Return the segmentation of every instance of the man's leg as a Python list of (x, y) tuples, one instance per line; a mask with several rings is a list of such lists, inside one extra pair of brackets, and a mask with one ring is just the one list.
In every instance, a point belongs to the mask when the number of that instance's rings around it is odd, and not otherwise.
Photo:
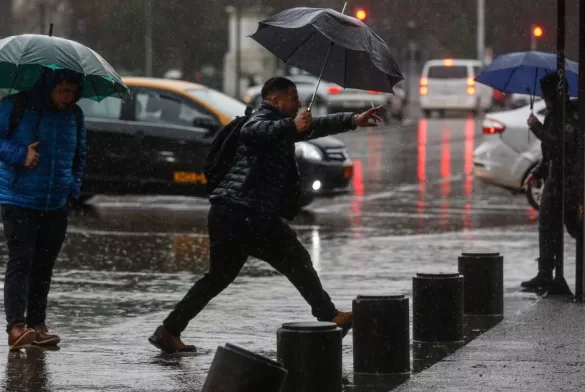
[(557, 184), (552, 182), (546, 182), (544, 187), (539, 212), (539, 247), (538, 270), (537, 276), (528, 281), (522, 282), (521, 287), (532, 288), (543, 287), (551, 284), (553, 279), (557, 249), (564, 230), (560, 215), (560, 211), (561, 205), (557, 190)]
[(250, 254), (267, 262), (277, 270), (288, 278), (311, 307), (313, 316), (322, 321), (332, 321), (338, 312), (326, 291), (325, 291), (315, 270), (308, 252), (299, 241), (294, 231), (283, 221), (279, 218), (273, 217), (269, 225), (260, 225), (255, 234), (254, 240), (248, 244)]
[(48, 298), (54, 265), (60, 252), (66, 236), (69, 208), (65, 207), (57, 211), (43, 213), (39, 223), (39, 232), (29, 280), (29, 293), (27, 313), (27, 324), (29, 328), (34, 328), (37, 334), (37, 339), (35, 343), (41, 345), (55, 345), (60, 342), (60, 338), (56, 335), (49, 334), (45, 324), (46, 318), (46, 311)]
[(238, 223), (231, 220), (224, 207), (212, 206), (210, 210), (208, 222), (210, 241), (210, 265), (209, 272), (196, 282), (184, 297), (175, 307), (163, 322), (164, 331), (161, 326), (149, 340), (154, 345), (164, 351), (169, 352), (179, 351), (183, 345), (178, 338), (188, 324), (209, 302), (229, 285), (237, 276), (247, 258), (242, 245), (242, 234), (238, 229)]
[(9, 335), (9, 347), (16, 348), (31, 343), (35, 338), (35, 332), (25, 327), (25, 313), (28, 301), (29, 289), (29, 276), (35, 250), (38, 230), (38, 214), (34, 211), (7, 205), (3, 205), (1, 211), (2, 218), (9, 257), (6, 267), (4, 287), (4, 301), (7, 323), (7, 331)]

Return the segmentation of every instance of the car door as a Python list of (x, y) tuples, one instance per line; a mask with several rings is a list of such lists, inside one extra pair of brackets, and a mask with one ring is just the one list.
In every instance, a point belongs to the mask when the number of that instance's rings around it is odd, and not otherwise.
[(207, 124), (210, 128), (214, 128), (215, 120), (202, 111), (195, 103), (179, 94), (159, 89), (145, 87), (136, 90), (134, 94), (135, 98), (134, 117), (136, 127), (142, 136), (142, 152), (138, 172), (142, 186), (145, 190), (154, 193), (179, 194), (201, 196), (205, 195), (205, 187), (206, 181), (203, 171), (208, 149), (212, 141), (212, 132), (208, 129), (194, 126), (197, 124)]
[(139, 154), (140, 147), (136, 132), (131, 123), (127, 121), (131, 103), (123, 101), (117, 98), (109, 97), (99, 102), (82, 98), (78, 103), (85, 115), (87, 132), (87, 147), (86, 164), (82, 189), (83, 193), (125, 193), (132, 185), (136, 172), (136, 159)]

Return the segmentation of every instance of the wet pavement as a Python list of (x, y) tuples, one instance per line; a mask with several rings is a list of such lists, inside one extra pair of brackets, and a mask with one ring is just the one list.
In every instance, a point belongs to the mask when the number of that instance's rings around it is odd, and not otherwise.
[[(203, 199), (155, 196), (145, 197), (96, 197), (88, 208), (72, 213), (68, 238), (55, 271), (49, 305), (49, 325), (61, 333), (63, 340), (60, 351), (28, 350), (9, 354), (5, 344), (0, 346), (0, 383), (7, 391), (196, 391), (201, 388), (217, 347), (228, 342), (272, 358), (276, 358), (276, 331), (283, 322), (311, 320), (310, 310), (289, 282), (261, 261), (250, 259), (235, 282), (209, 305), (183, 334), (184, 341), (198, 345), (198, 354), (161, 355), (145, 340), (208, 265), (206, 220), (209, 203)], [(458, 255), (462, 252), (496, 250), (505, 256), (505, 315), (511, 315), (534, 301), (535, 295), (518, 291), (519, 282), (535, 272), (537, 250), (536, 215), (524, 198), (483, 184), (472, 177), (472, 152), (481, 140), (480, 123), (471, 118), (417, 120), (409, 124), (355, 132), (342, 135), (356, 166), (352, 194), (314, 201), (292, 224), (310, 253), (324, 285), (339, 308), (347, 311), (358, 294), (411, 294), (412, 278), (417, 272), (456, 272)], [(352, 385), (352, 333), (343, 341), (345, 390), (357, 390)], [(567, 239), (567, 279), (574, 282), (573, 244)], [(0, 263), (6, 263), (5, 245), (0, 246)]]

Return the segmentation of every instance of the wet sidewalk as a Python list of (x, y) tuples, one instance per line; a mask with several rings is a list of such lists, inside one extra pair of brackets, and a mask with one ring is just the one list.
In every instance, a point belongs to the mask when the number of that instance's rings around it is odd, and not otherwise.
[(554, 297), (542, 298), (518, 313), (505, 319), (495, 327), (442, 361), (414, 376), (395, 391), (399, 392), (432, 391), (452, 392), (461, 391), (585, 391), (585, 305), (565, 302), (561, 297)]

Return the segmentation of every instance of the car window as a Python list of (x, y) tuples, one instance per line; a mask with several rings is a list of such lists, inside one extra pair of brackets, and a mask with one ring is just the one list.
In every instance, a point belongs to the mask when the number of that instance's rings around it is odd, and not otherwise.
[(80, 99), (77, 103), (80, 107), (84, 113), (85, 117), (91, 117), (109, 119), (120, 119), (122, 111), (122, 100), (117, 98), (109, 97), (99, 102), (84, 98)]
[(195, 118), (209, 118), (208, 115), (179, 99), (174, 97), (163, 95), (153, 92), (140, 92), (135, 95), (136, 102), (135, 113), (135, 117), (137, 121), (152, 122), (156, 123), (171, 124), (185, 126), (193, 126)]
[(246, 106), (245, 104), (227, 95), (215, 90), (206, 88), (197, 88), (188, 90), (188, 93), (199, 99), (219, 111), (224, 113), (228, 116), (234, 118), (238, 116), (242, 116), (245, 114)]
[(477, 66), (473, 66), (473, 69), (474, 77), (478, 75), (481, 71), (481, 67)]
[(468, 75), (468, 71), (467, 66), (429, 66), (427, 78), (430, 79), (467, 79)]

